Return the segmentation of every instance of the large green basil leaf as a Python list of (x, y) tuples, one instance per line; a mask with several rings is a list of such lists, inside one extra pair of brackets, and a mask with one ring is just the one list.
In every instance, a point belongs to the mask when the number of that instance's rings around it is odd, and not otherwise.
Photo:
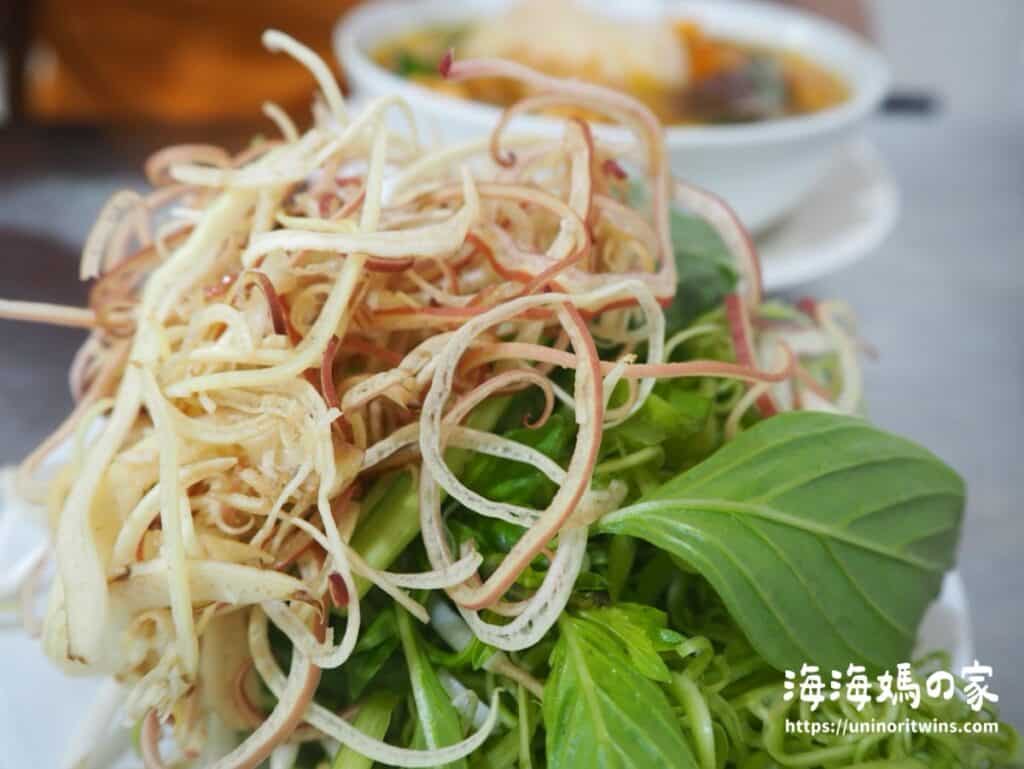
[(696, 765), (679, 723), (666, 696), (658, 685), (638, 672), (615, 636), (602, 625), (588, 620), (565, 617), (560, 622), (561, 636), (552, 656), (552, 670), (545, 686), (543, 709), (548, 769), (651, 769), (695, 769)]
[(959, 476), (927, 450), (852, 417), (804, 412), (785, 414), (766, 420), (740, 435), (701, 464), (675, 478), (639, 502), (607, 516), (599, 525), (603, 532), (641, 537), (700, 571), (714, 587), (755, 648), (777, 669), (796, 669), (804, 662), (842, 670), (852, 661), (882, 669), (910, 658), (921, 616), (939, 590), (944, 572), (953, 565), (964, 499), (964, 486)]

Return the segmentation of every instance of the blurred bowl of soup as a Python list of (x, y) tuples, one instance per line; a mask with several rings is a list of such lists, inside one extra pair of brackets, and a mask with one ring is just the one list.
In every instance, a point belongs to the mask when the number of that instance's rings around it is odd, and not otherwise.
[[(386, 0), (356, 8), (335, 29), (334, 46), (357, 99), (393, 94), (404, 97), (427, 128), (449, 142), (482, 137), (494, 128), (503, 107), (527, 94), (511, 81), (448, 82), (438, 75), (437, 63), (451, 47), (458, 58), (495, 55), (515, 59), (548, 73), (596, 82), (631, 93), (652, 108), (664, 124), (673, 173), (722, 196), (754, 231), (769, 227), (795, 208), (827, 170), (839, 147), (857, 132), (882, 99), (888, 84), (888, 68), (880, 53), (852, 33), (809, 14), (762, 3), (673, 0), (662, 2), (587, 2), (580, 0)], [(556, 116), (533, 115), (514, 119), (509, 132), (546, 132), (563, 130)], [(607, 141), (629, 141), (625, 129), (595, 122), (595, 130)]]

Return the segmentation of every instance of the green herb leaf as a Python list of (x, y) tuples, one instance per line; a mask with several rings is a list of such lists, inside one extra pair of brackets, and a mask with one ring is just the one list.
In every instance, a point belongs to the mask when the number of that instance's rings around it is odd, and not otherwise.
[(615, 636), (602, 625), (586, 620), (567, 617), (560, 622), (561, 636), (552, 657), (552, 671), (545, 686), (543, 709), (548, 769), (579, 769), (584, 766), (605, 769), (694, 769), (696, 764), (669, 701), (659, 686), (638, 672)]
[(481, 670), (488, 660), (496, 653), (496, 649), (488, 645), (474, 635), (472, 639), (461, 651), (454, 652), (442, 650), (428, 644), (424, 644), (425, 650), (430, 661), (434, 664), (452, 671), (475, 670)]
[(418, 75), (437, 76), (438, 72), (438, 64), (427, 60), (408, 51), (403, 51), (398, 54), (395, 63), (395, 71), (402, 77), (412, 77)]
[[(419, 641), (410, 616), (402, 608), (396, 608), (399, 631), (408, 669), (420, 729), (426, 746), (431, 749), (448, 746), (460, 741), (463, 737), (461, 721), (458, 712), (450, 700)], [(447, 769), (466, 769), (468, 763), (464, 759), (444, 765)]]
[(357, 642), (350, 664), (346, 665), (341, 668), (347, 675), (350, 701), (357, 700), (381, 671), (397, 649), (399, 642), (398, 632), (394, 613), (390, 611), (383, 611), (372, 620)]
[[(466, 465), (461, 478), (468, 487), (480, 494), (494, 500), (516, 504), (542, 506), (548, 502), (556, 489), (555, 485), (539, 470), (523, 463), (477, 453)], [(552, 415), (543, 426), (535, 429), (523, 427), (506, 431), (505, 437), (536, 449), (556, 461), (563, 459), (568, 451), (575, 433), (575, 424), (564, 414), (558, 413)]]
[[(470, 489), (492, 500), (542, 509), (549, 503), (557, 489), (556, 485), (535, 467), (519, 462), (476, 453), (466, 463), (459, 477)], [(478, 549), (484, 553), (508, 553), (523, 534), (523, 529), (505, 521), (472, 515), (459, 515), (460, 507), (453, 504), (456, 513), (448, 518), (448, 526), (459, 542), (474, 540)], [(556, 461), (564, 461), (569, 453), (576, 430), (575, 424), (566, 414), (554, 413), (543, 426), (535, 429), (515, 427), (499, 433), (510, 439), (532, 447)], [(512, 404), (507, 413), (521, 421), (532, 415), (528, 405), (532, 399), (520, 398)]]
[(603, 626), (620, 640), (638, 672), (650, 679), (666, 683), (671, 682), (671, 673), (658, 652), (672, 650), (686, 639), (667, 628), (667, 615), (655, 608), (636, 604), (621, 603), (615, 606), (581, 611), (579, 616)]
[[(399, 645), (398, 632), (394, 613), (390, 607), (378, 612), (370, 601), (363, 601), (363, 607), (365, 624), (348, 664), (323, 671), (317, 691), (317, 699), (319, 703), (333, 710), (339, 710), (355, 703), (372, 684), (374, 691), (400, 691), (405, 688), (406, 674), (404, 666), (396, 652)], [(334, 617), (331, 622), (336, 632), (340, 632), (340, 617)]]
[(684, 328), (700, 315), (721, 305), (725, 295), (733, 291), (738, 280), (732, 253), (712, 226), (702, 218), (673, 209), (670, 220), (671, 237), (675, 253), (678, 286), (674, 302), (666, 311), (667, 328), (672, 332)]
[(674, 479), (637, 503), (605, 517), (600, 530), (642, 538), (682, 560), (705, 575), (758, 652), (777, 669), (798, 668), (804, 661), (838, 669), (856, 661), (881, 669), (910, 658), (922, 614), (939, 591), (943, 574), (953, 564), (964, 498), (963, 482), (958, 475), (925, 449), (854, 418), (827, 414), (800, 412), (776, 416), (746, 431), (702, 463)]
[(659, 445), (667, 441), (682, 442), (703, 430), (711, 411), (711, 403), (707, 398), (678, 386), (660, 388), (649, 396), (639, 410), (621, 424), (607, 431), (605, 441), (610, 444), (620, 441), (627, 447), (633, 449)]

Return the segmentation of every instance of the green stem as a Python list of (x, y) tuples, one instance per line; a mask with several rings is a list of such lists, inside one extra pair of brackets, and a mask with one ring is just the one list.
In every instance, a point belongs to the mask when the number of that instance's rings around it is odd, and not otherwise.
[[(396, 697), (388, 693), (380, 692), (369, 697), (361, 704), (353, 724), (356, 729), (374, 739), (383, 739), (389, 728), (393, 712), (398, 702)], [(374, 761), (346, 746), (342, 746), (334, 757), (331, 769), (372, 769)]]
[[(354, 534), (351, 545), (371, 567), (386, 570), (420, 532), (418, 489), (414, 486), (412, 472), (401, 472), (382, 476), (367, 492), (366, 499), (378, 501), (367, 509)], [(468, 426), (478, 430), (490, 431), (501, 417), (510, 401), (509, 397), (491, 398), (476, 407), (467, 419)], [(459, 450), (448, 450), (445, 458), (453, 472), (459, 474), (472, 452)], [(364, 596), (373, 583), (357, 575), (355, 579), (360, 597)]]
[(633, 568), (637, 548), (635, 539), (625, 535), (614, 535), (609, 543), (608, 558), (608, 571), (607, 575), (609, 596), (613, 602), (618, 602)]
[[(418, 494), (413, 482), (413, 473), (406, 471), (382, 477), (374, 484), (386, 484), (386, 490), (382, 493), (372, 489), (370, 493), (380, 494), (378, 503), (358, 526), (351, 542), (353, 549), (360, 554), (369, 565), (377, 569), (387, 569), (420, 532)], [(360, 598), (372, 587), (372, 582), (356, 574), (355, 580)]]
[(713, 723), (708, 707), (696, 683), (686, 673), (675, 673), (670, 686), (671, 691), (686, 713), (688, 726), (694, 742), (701, 769), (716, 769)]
[(815, 767), (831, 762), (848, 761), (857, 749), (856, 743), (842, 743), (798, 753), (788, 753), (786, 749), (785, 728), (786, 713), (791, 705), (787, 701), (781, 700), (766, 715), (762, 720), (763, 746), (775, 761), (788, 767), (806, 768)]
[[(396, 605), (395, 610), (400, 639), (409, 675), (409, 680), (418, 721), (426, 747), (432, 750), (459, 742), (463, 735), (460, 717), (420, 645), (420, 640), (413, 626), (411, 615)], [(468, 763), (464, 758), (444, 765), (448, 769), (467, 769)]]
[(607, 460), (597, 465), (594, 469), (594, 475), (604, 475), (621, 472), (627, 469), (642, 465), (657, 459), (664, 459), (664, 450), (659, 446), (651, 446), (621, 457)]
[(521, 683), (517, 689), (517, 697), (519, 730), (519, 769), (532, 769), (532, 752), (531, 748), (532, 734), (528, 693)]
[(519, 734), (515, 731), (509, 731), (496, 740), (486, 755), (487, 764), (494, 769), (510, 769), (515, 766), (519, 755)]

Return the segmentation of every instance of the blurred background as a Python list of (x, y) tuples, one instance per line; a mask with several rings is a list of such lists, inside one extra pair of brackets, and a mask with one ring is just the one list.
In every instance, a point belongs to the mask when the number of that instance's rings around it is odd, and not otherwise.
[[(7, 0), (0, 4), (3, 14), (2, 36), (5, 89), (1, 117), (7, 121), (195, 121), (248, 119), (263, 100), (271, 97), (286, 106), (304, 105), (308, 99), (308, 85), (301, 72), (266, 53), (258, 41), (261, 30), (276, 25), (329, 57), (331, 30), (336, 20), (359, 0), (276, 2), (269, 0), (222, 0), (216, 3), (193, 0), (141, 3), (130, 0)], [(876, 40), (888, 56), (897, 87), (936, 99), (953, 112), (1019, 111), (1024, 103), (1021, 75), (1024, 68), (1024, 4), (1016, 0), (986, 0), (969, 9), (960, 0), (793, 0), (790, 4), (829, 16)]]
[[(848, 299), (860, 317), (863, 336), (879, 349), (878, 359), (867, 366), (867, 410), (876, 421), (925, 444), (963, 473), (969, 482), (969, 506), (960, 566), (967, 588), (977, 657), (995, 668), (993, 689), (1001, 695), (1005, 719), (1024, 726), (1024, 669), (1020, 637), (1024, 627), (1024, 518), (1019, 511), (1024, 485), (1019, 467), (1024, 450), (1024, 344), (1024, 252), (1024, 3), (1020, 0), (867, 0), (800, 0), (787, 5), (832, 18), (878, 46), (890, 64), (892, 78), (886, 99), (859, 130), (856, 147), (871, 150), (864, 180), (833, 174), (815, 209), (812, 195), (760, 242), (765, 253), (782, 253), (798, 240), (805, 262), (836, 248), (835, 230), (846, 227), (859, 245), (827, 270), (811, 268), (777, 285), (788, 297), (810, 294)], [(141, 163), (149, 152), (170, 142), (219, 142), (237, 151), (254, 131), (271, 131), (258, 109), (269, 98), (305, 121), (313, 82), (302, 68), (261, 48), (260, 34), (267, 26), (283, 29), (321, 52), (341, 72), (331, 52), (331, 29), (358, 3), (347, 0), (276, 2), (272, 0), (16, 0), (0, 3), (0, 106), (0, 297), (81, 304), (87, 289), (75, 280), (78, 251), (98, 210), (114, 190), (142, 184)], [(65, 370), (81, 335), (71, 330), (30, 328), (0, 322), (0, 465), (18, 461), (69, 409)], [(850, 219), (859, 195), (868, 195), (867, 218), (886, 216), (885, 222)]]

